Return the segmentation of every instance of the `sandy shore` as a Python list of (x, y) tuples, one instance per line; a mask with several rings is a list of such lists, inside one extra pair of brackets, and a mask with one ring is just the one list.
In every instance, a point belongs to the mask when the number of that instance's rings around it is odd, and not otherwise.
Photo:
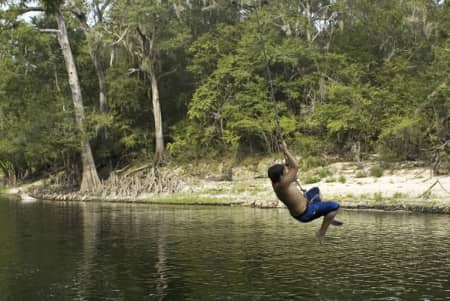
[[(328, 173), (325, 177), (317, 178), (317, 182), (305, 184), (309, 176), (320, 173), (322, 167), (315, 170), (299, 171), (299, 180), (305, 190), (318, 185), (320, 189), (324, 200), (337, 200), (343, 208), (365, 209), (401, 210), (428, 212), (450, 213), (450, 176), (432, 176), (429, 169), (420, 167), (403, 166), (399, 163), (396, 168), (384, 169), (381, 177), (370, 176), (370, 168), (378, 164), (373, 162), (363, 164), (347, 163), (336, 163), (325, 167)], [(114, 196), (100, 196), (72, 193), (64, 195), (58, 194), (50, 194), (35, 197), (44, 199), (64, 201), (81, 201), (132, 202), (178, 204), (222, 205), (251, 206), (265, 208), (283, 208), (284, 204), (278, 201), (272, 190), (271, 184), (266, 175), (267, 162), (260, 162), (259, 166), (253, 168), (245, 167), (233, 168), (233, 181), (211, 181), (209, 176), (188, 176), (180, 172), (180, 176), (186, 179), (183, 191), (171, 194), (167, 193), (157, 194), (146, 193), (132, 197)], [(8, 191), (13, 194), (19, 192), (13, 188)]]
[[(383, 176), (379, 177), (370, 176), (370, 169), (373, 163), (366, 164), (365, 168), (356, 167), (354, 163), (336, 163), (326, 168), (332, 170), (333, 176), (324, 178), (314, 183), (302, 184), (302, 178), (301, 171), (299, 171), (299, 178), (303, 188), (308, 189), (315, 186), (319, 186), (324, 200), (337, 200), (345, 208), (358, 208), (394, 210), (406, 210), (436, 212), (450, 212), (450, 176), (432, 176), (430, 170), (426, 168), (399, 167), (394, 169), (384, 170)], [(213, 196), (211, 191), (219, 191), (214, 197), (233, 199), (237, 202), (242, 201), (246, 204), (262, 207), (284, 207), (282, 203), (278, 201), (272, 191), (270, 182), (262, 173), (257, 177), (243, 170), (238, 170), (232, 182), (209, 183), (205, 181), (200, 182), (197, 190), (203, 195)]]
[(372, 177), (356, 178), (354, 172), (350, 170), (346, 176), (346, 183), (320, 183), (323, 193), (331, 195), (340, 196), (352, 195), (362, 197), (379, 194), (383, 197), (395, 197), (417, 199), (422, 199), (426, 194), (429, 198), (444, 199), (450, 198), (450, 176), (432, 176), (430, 170), (422, 168), (416, 168), (412, 169), (401, 169), (388, 171), (387, 174), (380, 177)]

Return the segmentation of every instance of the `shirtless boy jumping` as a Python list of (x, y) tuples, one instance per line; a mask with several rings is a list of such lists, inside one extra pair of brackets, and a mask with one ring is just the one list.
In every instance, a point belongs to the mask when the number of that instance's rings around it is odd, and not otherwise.
[(342, 225), (343, 223), (335, 218), (336, 215), (340, 206), (337, 202), (330, 201), (322, 202), (318, 196), (314, 198), (315, 200), (308, 201), (298, 186), (296, 180), (297, 180), (298, 164), (294, 157), (287, 149), (287, 145), (283, 142), (280, 147), (284, 154), (286, 161), (285, 165), (279, 164), (275, 164), (268, 169), (268, 175), (272, 182), (273, 189), (278, 198), (286, 205), (290, 212), (291, 216), (301, 222), (309, 222), (322, 216), (324, 217), (320, 230), (317, 233), (317, 237), (321, 240), (323, 239), (330, 224), (338, 226)]

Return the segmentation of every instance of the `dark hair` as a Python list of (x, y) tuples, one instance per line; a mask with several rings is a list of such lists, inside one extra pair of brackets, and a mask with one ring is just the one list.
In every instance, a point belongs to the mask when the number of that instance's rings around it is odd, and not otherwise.
[(279, 181), (284, 169), (284, 165), (280, 164), (275, 164), (268, 169), (268, 176), (274, 184), (275, 183)]

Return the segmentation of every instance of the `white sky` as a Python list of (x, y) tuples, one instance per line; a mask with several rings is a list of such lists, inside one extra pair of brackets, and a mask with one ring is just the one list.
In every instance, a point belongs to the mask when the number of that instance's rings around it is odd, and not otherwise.
[[(41, 12), (29, 12), (18, 17), (19, 20), (23, 20), (27, 22), (30, 22), (32, 17), (33, 17), (43, 13)], [(2, 4), (0, 4), (0, 10), (7, 10), (9, 6), (8, 4), (4, 3)], [(28, 5), (29, 7), (38, 6), (39, 3), (36, 1), (30, 1)], [(19, 2), (17, 1), (9, 1), (10, 3), (13, 2)]]

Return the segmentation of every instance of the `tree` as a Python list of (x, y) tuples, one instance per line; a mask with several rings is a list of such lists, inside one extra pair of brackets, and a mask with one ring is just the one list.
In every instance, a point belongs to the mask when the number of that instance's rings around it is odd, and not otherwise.
[(69, 170), (74, 168), (66, 165), (67, 158), (73, 157), (79, 147), (79, 139), (73, 119), (73, 112), (69, 109), (68, 100), (61, 92), (69, 88), (64, 81), (58, 80), (64, 73), (64, 63), (60, 55), (52, 51), (59, 46), (55, 38), (46, 34), (40, 34), (39, 30), (27, 23), (19, 22), (14, 25), (14, 32), (6, 25), (0, 31), (0, 160), (0, 165), (5, 169), (5, 173), (10, 184), (14, 184), (15, 180), (21, 181), (25, 178), (44, 174), (49, 171), (54, 171), (63, 166)]
[[(102, 40), (101, 39), (102, 32), (101, 31), (101, 26), (103, 26), (106, 11), (114, 1), (112, 0), (96, 0), (88, 1), (83, 5), (78, 4), (74, 0), (70, 0), (70, 10), (78, 19), (81, 27), (86, 34), (90, 55), (93, 61), (97, 76), (99, 88), (99, 109), (101, 113), (105, 113), (108, 111), (107, 92), (107, 84), (105, 78), (104, 66), (102, 62), (101, 55)], [(87, 17), (88, 13), (84, 11), (84, 7), (91, 7), (91, 17), (95, 23), (91, 25), (88, 24)]]
[[(11, 5), (1, 12), (0, 57), (0, 167), (20, 178), (37, 170), (54, 170), (69, 155), (74, 156), (74, 141), (88, 141), (101, 123), (108, 132), (107, 144), (98, 135), (89, 142), (101, 172), (107, 171), (105, 166), (123, 166), (133, 160), (153, 153), (156, 166), (165, 158), (165, 144), (171, 153), (188, 159), (228, 154), (232, 156), (274, 152), (280, 128), (286, 140), (305, 155), (321, 156), (326, 153), (355, 159), (376, 151), (395, 160), (442, 159), (449, 157), (449, 48), (450, 4), (446, 1), (418, 0), (393, 1), (345, 0), (282, 0), (278, 1), (180, 0), (159, 1), (133, 0), (92, 0), (36, 1), (47, 14), (29, 24), (17, 20), (16, 15), (32, 8), (32, 1), (0, 1)], [(71, 106), (66, 105), (70, 87), (65, 81), (63, 57), (53, 50), (57, 40), (51, 41), (51, 35), (38, 34), (38, 30), (53, 28), (59, 11), (59, 27), (68, 26), (72, 55), (76, 60), (81, 89), (76, 87), (72, 72), (70, 76), (78, 123), (70, 120)], [(62, 128), (64, 133), (55, 133), (51, 128)], [(48, 136), (57, 137), (58, 143), (52, 143)], [(63, 156), (51, 150), (62, 149)], [(88, 153), (83, 143), (82, 153)], [(67, 64), (73, 70), (75, 64)]]
[[(277, 126), (275, 110), (278, 109), (282, 113), (281, 124), (285, 132), (292, 130), (292, 114), (286, 110), (283, 96), (277, 93), (274, 105), (269, 92), (270, 83), (265, 79), (266, 73), (266, 63), (271, 64), (266, 59), (261, 49), (267, 46), (271, 55), (275, 44), (280, 43), (280, 31), (269, 26), (260, 29), (258, 17), (255, 13), (246, 23), (231, 25), (219, 25), (215, 31), (206, 33), (197, 40), (191, 48), (193, 58), (189, 69), (196, 75), (199, 85), (194, 94), (189, 107), (188, 117), (191, 125), (185, 128), (188, 133), (180, 134), (180, 139), (171, 145), (171, 150), (179, 153), (178, 146), (202, 146), (202, 150), (198, 149), (196, 152), (213, 154), (225, 152), (236, 154), (250, 152), (262, 152), (274, 149), (277, 144)], [(268, 18), (261, 14), (262, 21), (269, 23)], [(184, 140), (197, 142), (189, 144)]]
[[(159, 81), (162, 77), (175, 71), (175, 69), (163, 71), (164, 65), (164, 57), (172, 54), (174, 50), (182, 46), (190, 37), (188, 32), (180, 20), (181, 16), (177, 16), (177, 2), (167, 1), (160, 2), (152, 1), (135, 0), (130, 7), (129, 1), (118, 1), (113, 9), (113, 18), (115, 23), (114, 27), (117, 35), (122, 40), (123, 44), (136, 61), (138, 66), (138, 70), (143, 73), (150, 86), (148, 92), (152, 102), (154, 124), (155, 130), (155, 144), (154, 165), (158, 165), (164, 160), (165, 154), (162, 113), (161, 113)], [(132, 72), (137, 71), (131, 68)]]
[(11, 3), (10, 9), (14, 10), (16, 13), (21, 14), (30, 11), (43, 11), (54, 16), (56, 20), (58, 28), (56, 32), (57, 38), (63, 54), (68, 76), (70, 89), (71, 89), (76, 123), (80, 133), (81, 141), (82, 176), (80, 190), (84, 192), (97, 190), (101, 184), (97, 173), (91, 149), (88, 138), (85, 134), (85, 125), (84, 123), (85, 117), (82, 96), (77, 70), (69, 41), (65, 22), (63, 14), (63, 1), (43, 1), (41, 3), (43, 7), (23, 7), (29, 1), (24, 1), (18, 7)]
[(77, 70), (70, 46), (66, 27), (61, 7), (56, 10), (55, 15), (58, 26), (58, 30), (57, 35), (59, 43), (63, 53), (69, 78), (69, 83), (72, 93), (72, 97), (75, 113), (75, 117), (78, 128), (81, 134), (81, 144), (82, 174), (82, 178), (80, 187), (80, 191), (85, 192), (97, 190), (101, 184), (97, 173), (91, 148), (88, 139), (85, 134), (85, 127), (84, 123), (85, 117), (81, 90), (79, 82)]

